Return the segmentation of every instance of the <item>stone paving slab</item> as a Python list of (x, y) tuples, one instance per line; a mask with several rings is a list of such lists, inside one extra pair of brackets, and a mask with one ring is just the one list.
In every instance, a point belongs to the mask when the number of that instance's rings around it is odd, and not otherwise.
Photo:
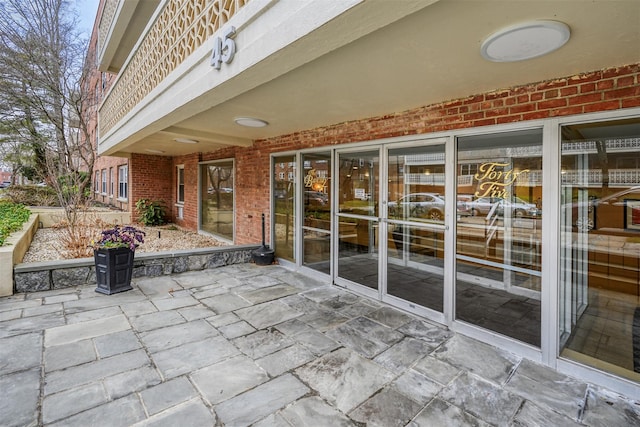
[(124, 314), (111, 317), (103, 318), (79, 323), (50, 328), (45, 331), (45, 347), (67, 344), (89, 338), (97, 337), (103, 335), (126, 330), (132, 328)]
[(42, 338), (40, 334), (36, 333), (31, 333), (0, 339), (0, 376), (40, 366), (42, 356)]
[(292, 374), (285, 374), (222, 403), (216, 406), (216, 412), (224, 424), (231, 426), (240, 426), (249, 425), (284, 407), (305, 395), (309, 392), (309, 388), (297, 379)]
[(0, 298), (0, 426), (171, 426), (182, 425), (227, 427), (422, 426), (640, 426), (640, 401), (575, 379), (502, 350), (452, 332), (445, 327), (278, 266), (262, 267), (251, 264), (238, 264), (211, 270), (134, 280), (134, 290), (110, 296), (95, 293), (95, 287), (85, 286)]
[(16, 426), (36, 425), (39, 416), (38, 411), (40, 390), (41, 386), (40, 379), (40, 370), (36, 368), (30, 370), (18, 372), (0, 376), (0, 423), (4, 426), (11, 427)]

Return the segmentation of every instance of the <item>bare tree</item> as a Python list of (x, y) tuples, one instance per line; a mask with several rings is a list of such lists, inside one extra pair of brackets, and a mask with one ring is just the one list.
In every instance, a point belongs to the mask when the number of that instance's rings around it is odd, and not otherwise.
[(32, 150), (33, 164), (39, 176), (55, 189), (69, 225), (72, 230), (88, 200), (86, 196), (91, 188), (91, 173), (94, 161), (94, 152), (90, 144), (89, 123), (95, 111), (95, 98), (88, 89), (86, 63), (85, 59), (88, 43), (78, 30), (77, 19), (69, 0), (3, 0), (0, 4), (0, 86), (1, 100), (0, 121), (8, 133), (5, 139), (19, 142)]

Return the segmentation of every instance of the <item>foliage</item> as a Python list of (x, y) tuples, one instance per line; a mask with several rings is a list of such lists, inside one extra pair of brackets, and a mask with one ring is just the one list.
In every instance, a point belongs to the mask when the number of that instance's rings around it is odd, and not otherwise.
[(101, 229), (111, 226), (102, 220), (91, 215), (85, 212), (76, 222), (75, 227), (70, 227), (67, 221), (63, 220), (51, 226), (60, 231), (57, 238), (60, 243), (67, 251), (64, 255), (65, 258), (80, 258), (93, 256), (93, 244), (98, 237)]
[(95, 155), (91, 142), (90, 124), (95, 118), (97, 102), (95, 91), (98, 87), (90, 84), (92, 66), (95, 62), (94, 53), (88, 50), (88, 39), (78, 30), (77, 17), (72, 9), (75, 3), (69, 0), (1, 0), (0, 6), (0, 133), (4, 137), (0, 142), (0, 158), (11, 165), (15, 173), (29, 174), (32, 179), (45, 180), (56, 193), (59, 205), (65, 210), (65, 218), (71, 235), (79, 235), (74, 229), (86, 214), (88, 190), (91, 184), (91, 176), (84, 171), (92, 171)]
[(25, 206), (20, 204), (16, 204), (6, 201), (0, 201), (0, 246), (4, 245), (5, 241), (9, 234), (22, 228), (22, 226), (28, 219), (30, 215), (30, 211)]
[(14, 186), (7, 187), (4, 191), (4, 196), (14, 203), (22, 204), (28, 206), (45, 206), (50, 207), (59, 206), (59, 201), (56, 193), (53, 188), (46, 186), (42, 187), (30, 185), (26, 186)]
[(127, 247), (134, 251), (136, 247), (140, 244), (144, 243), (145, 232), (132, 226), (126, 226), (122, 227), (117, 225), (112, 228), (102, 230), (100, 240), (91, 243), (94, 249), (103, 248), (116, 248)]
[(147, 199), (141, 199), (136, 202), (136, 209), (140, 215), (139, 218), (139, 222), (147, 226), (155, 226), (165, 224), (166, 209), (162, 202), (156, 201), (151, 201)]
[(91, 186), (85, 184), (91, 181), (91, 176), (88, 172), (82, 171), (75, 171), (66, 175), (58, 177), (56, 185), (54, 185), (61, 194), (57, 196), (63, 200), (76, 203), (79, 202), (82, 204), (86, 203), (91, 197)]

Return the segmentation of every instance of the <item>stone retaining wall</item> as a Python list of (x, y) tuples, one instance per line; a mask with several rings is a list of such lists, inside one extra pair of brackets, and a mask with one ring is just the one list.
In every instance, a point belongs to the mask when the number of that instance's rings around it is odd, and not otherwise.
[[(246, 263), (251, 261), (251, 253), (259, 246), (247, 245), (185, 250), (170, 252), (140, 253), (135, 255), (133, 277), (148, 277), (159, 276), (198, 270), (211, 269), (231, 264)], [(14, 267), (14, 292), (35, 292), (96, 283), (94, 258), (81, 258), (83, 259), (63, 260), (19, 264)]]

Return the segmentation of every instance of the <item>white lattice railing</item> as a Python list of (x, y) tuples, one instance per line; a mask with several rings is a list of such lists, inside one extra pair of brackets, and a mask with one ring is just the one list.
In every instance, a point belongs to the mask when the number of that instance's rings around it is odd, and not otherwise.
[[(604, 147), (607, 152), (619, 152), (636, 151), (640, 150), (640, 137), (634, 137), (630, 138), (616, 138), (604, 139), (605, 146)], [(562, 145), (562, 155), (573, 154), (596, 153), (597, 149), (596, 141), (592, 140), (584, 140), (586, 141), (564, 142)]]
[(98, 26), (98, 51), (101, 52), (103, 51), (108, 34), (115, 16), (116, 12), (119, 2), (119, 0), (105, 0), (104, 7), (100, 18), (100, 22)]
[[(562, 184), (566, 185), (590, 187), (600, 187), (603, 183), (603, 174), (601, 169), (589, 169), (591, 170), (569, 171), (562, 173)], [(627, 187), (640, 185), (640, 169), (611, 169), (608, 173), (610, 187)]]
[(417, 184), (426, 185), (445, 185), (445, 174), (441, 173), (435, 173), (427, 175), (423, 173), (411, 173), (409, 174), (405, 174), (405, 183), (417, 185)]
[(444, 164), (445, 160), (445, 153), (429, 153), (427, 154), (418, 154), (408, 155), (404, 156), (404, 162), (406, 166), (418, 165), (437, 164)]
[(103, 135), (116, 125), (179, 65), (218, 30), (226, 22), (251, 0), (168, 0), (151, 29), (145, 34), (142, 42), (121, 72), (100, 109), (100, 134)]

